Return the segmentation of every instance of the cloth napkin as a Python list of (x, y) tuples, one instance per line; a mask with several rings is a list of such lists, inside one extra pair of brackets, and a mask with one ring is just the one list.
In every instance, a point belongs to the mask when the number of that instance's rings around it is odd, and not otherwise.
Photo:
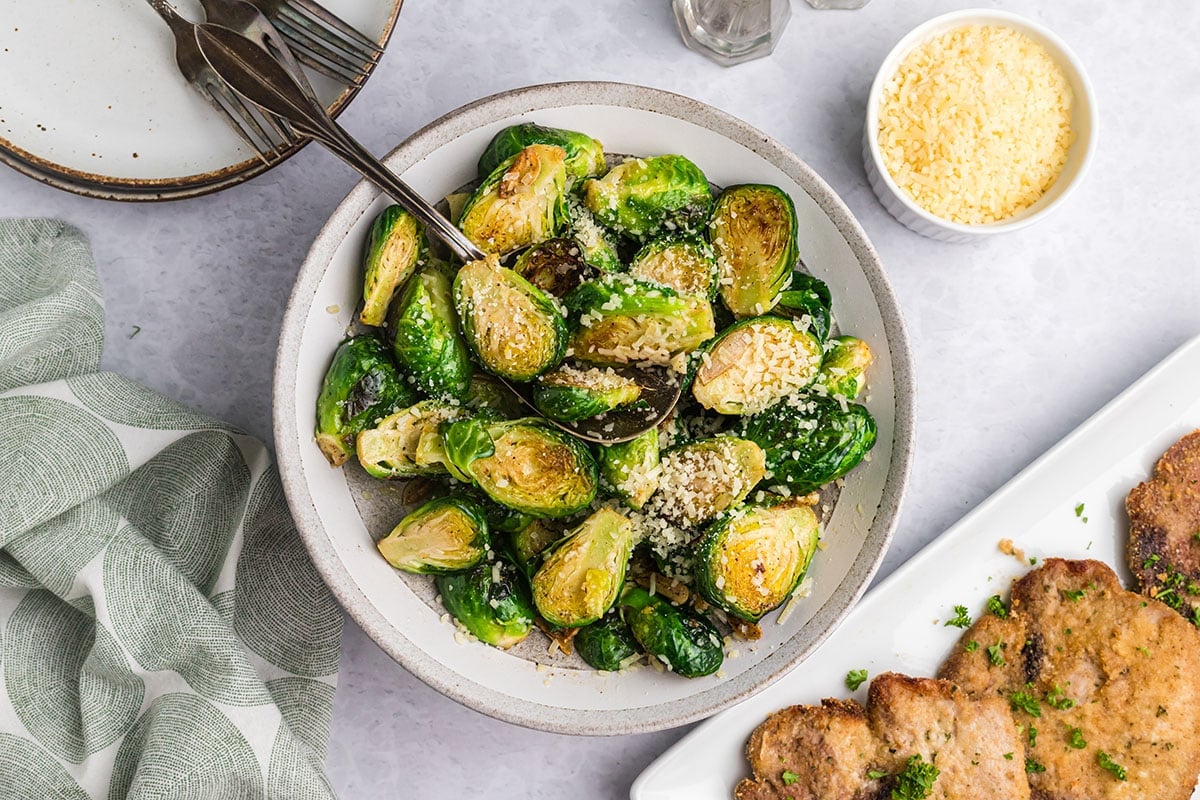
[(53, 220), (0, 221), (0, 796), (6, 799), (104, 800), (181, 798), (321, 800), (334, 797), (322, 770), (340, 651), (341, 614), (308, 558), (286, 508), (278, 475), (262, 443), (114, 374), (98, 372), (103, 338), (103, 304), (87, 242), (80, 232)]

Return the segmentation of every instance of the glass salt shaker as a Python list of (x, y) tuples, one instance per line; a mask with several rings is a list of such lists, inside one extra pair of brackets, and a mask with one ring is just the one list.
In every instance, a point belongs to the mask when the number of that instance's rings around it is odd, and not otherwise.
[(871, 0), (806, 0), (812, 8), (821, 10), (828, 9), (858, 9), (864, 7)]
[(790, 17), (790, 0), (673, 0), (673, 7), (679, 29), (686, 45), (724, 66), (728, 66), (768, 55), (772, 52)]

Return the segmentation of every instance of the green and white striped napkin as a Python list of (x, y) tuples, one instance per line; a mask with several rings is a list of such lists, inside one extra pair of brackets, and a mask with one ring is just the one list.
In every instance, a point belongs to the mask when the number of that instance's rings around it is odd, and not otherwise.
[(6, 799), (101, 800), (183, 798), (226, 800), (333, 798), (322, 769), (339, 657), (341, 614), (304, 551), (284, 502), (277, 473), (262, 443), (113, 374), (97, 373), (103, 338), (102, 301), (87, 242), (79, 232), (54, 220), (0, 221), (0, 796)]

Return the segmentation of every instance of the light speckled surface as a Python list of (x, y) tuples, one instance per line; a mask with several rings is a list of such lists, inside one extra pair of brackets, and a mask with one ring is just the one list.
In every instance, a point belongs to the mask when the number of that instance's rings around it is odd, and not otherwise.
[[(383, 66), (342, 120), (378, 153), (462, 102), (520, 85), (558, 80), (589, 79), (639, 82), (694, 96), (737, 115), (789, 145), (841, 193), (877, 246), (905, 312), (916, 360), (919, 394), (916, 462), (901, 525), (880, 574), (885, 575), (1186, 339), (1200, 331), (1200, 203), (1194, 130), (1200, 123), (1200, 61), (1193, 46), (1200, 29), (1200, 5), (1183, 0), (1149, 4), (1014, 0), (993, 5), (1044, 21), (1070, 44), (1087, 66), (1102, 109), (1099, 146), (1090, 173), (1067, 205), (1037, 227), (976, 245), (945, 245), (922, 238), (898, 225), (875, 201), (861, 167), (860, 135), (866, 95), (878, 62), (905, 31), (930, 16), (969, 4), (950, 0), (876, 1), (860, 12), (814, 12), (796, 0), (791, 24), (772, 58), (722, 70), (679, 44), (666, 0), (609, 0), (602, 6), (567, 1), (408, 0)], [(0, 215), (63, 216), (90, 234), (109, 308), (105, 365), (270, 440), (270, 376), (276, 333), (292, 278), (320, 224), (356, 180), (330, 156), (311, 148), (277, 170), (221, 195), (158, 206), (116, 205), (65, 195), (6, 170), (0, 173)], [(575, 739), (517, 729), (460, 707), (406, 674), (356, 629), (348, 627), (330, 756), (331, 779), (346, 797), (550, 797), (613, 798), (624, 796), (635, 774), (678, 737), (670, 732), (619, 739)]]

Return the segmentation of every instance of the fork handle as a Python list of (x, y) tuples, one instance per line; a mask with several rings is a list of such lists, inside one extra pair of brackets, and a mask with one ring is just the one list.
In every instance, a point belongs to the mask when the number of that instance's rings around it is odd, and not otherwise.
[(177, 35), (182, 32), (186, 32), (191, 27), (191, 23), (181, 16), (171, 4), (165, 0), (145, 0), (159, 15)]

